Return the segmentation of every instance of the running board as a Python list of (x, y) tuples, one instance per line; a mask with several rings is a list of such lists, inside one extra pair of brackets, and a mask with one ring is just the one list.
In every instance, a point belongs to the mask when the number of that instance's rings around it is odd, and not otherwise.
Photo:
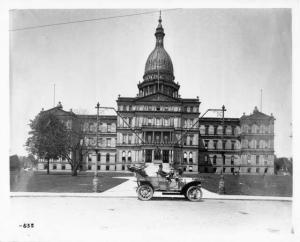
[(162, 192), (163, 195), (183, 195), (181, 193), (175, 192)]

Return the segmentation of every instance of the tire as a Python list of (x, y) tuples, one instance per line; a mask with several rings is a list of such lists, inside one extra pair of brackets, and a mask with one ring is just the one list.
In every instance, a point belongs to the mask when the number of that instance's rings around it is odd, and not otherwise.
[(196, 202), (201, 200), (202, 198), (202, 194), (203, 196), (201, 188), (198, 186), (190, 186), (187, 190), (185, 196), (189, 201)]
[(140, 200), (145, 201), (150, 200), (153, 196), (153, 192), (154, 194), (153, 188), (149, 185), (146, 184), (139, 186), (137, 190), (138, 198)]

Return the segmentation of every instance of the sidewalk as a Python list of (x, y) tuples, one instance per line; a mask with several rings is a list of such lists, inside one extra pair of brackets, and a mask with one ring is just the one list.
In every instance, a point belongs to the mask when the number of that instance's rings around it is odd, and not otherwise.
[[(104, 197), (114, 197), (114, 198), (118, 197), (137, 198), (136, 189), (137, 186), (135, 177), (127, 177), (128, 181), (125, 182), (117, 186), (102, 193), (41, 193), (15, 192), (11, 192), (11, 197)], [(216, 193), (211, 192), (203, 188), (202, 187), (203, 195), (203, 199), (227, 200), (251, 200), (274, 201), (292, 201), (292, 197), (284, 197), (262, 196), (257, 196), (235, 195), (220, 195)], [(154, 197), (163, 197), (163, 195), (159, 192), (154, 193)], [(125, 178), (123, 177), (115, 177), (118, 178)], [(100, 189), (101, 191), (101, 186)]]

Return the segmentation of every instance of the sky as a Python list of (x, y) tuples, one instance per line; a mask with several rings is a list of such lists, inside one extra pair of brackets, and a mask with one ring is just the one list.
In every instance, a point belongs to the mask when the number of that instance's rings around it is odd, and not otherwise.
[[(52, 108), (54, 103), (53, 87), (55, 83), (55, 103), (61, 101), (64, 109), (81, 110), (96, 114), (95, 104), (99, 101), (101, 105), (116, 107), (117, 95), (133, 97), (138, 93), (137, 83), (142, 80), (145, 64), (148, 56), (155, 46), (155, 38), (154, 34), (159, 14), (155, 9), (94, 10), (10, 10), (10, 31), (10, 46), (10, 154), (27, 155), (24, 146), (29, 130), (28, 121), (34, 118), (42, 108), (47, 109)], [(173, 61), (175, 80), (181, 85), (180, 93), (183, 98), (201, 98), (200, 112), (204, 113), (209, 108), (219, 108), (224, 104), (227, 110), (225, 116), (239, 118), (243, 113), (250, 114), (256, 105), (260, 110), (260, 90), (263, 89), (262, 111), (270, 116), (272, 112), (275, 118), (275, 155), (292, 157), (292, 142), (291, 138), (292, 126), (292, 50), (291, 11), (287, 9), (176, 9), (162, 12), (162, 22), (165, 32), (164, 46)], [(90, 19), (105, 18), (106, 19), (28, 29), (21, 28)], [(115, 18), (109, 18), (114, 16), (127, 15), (145, 12), (152, 13)]]

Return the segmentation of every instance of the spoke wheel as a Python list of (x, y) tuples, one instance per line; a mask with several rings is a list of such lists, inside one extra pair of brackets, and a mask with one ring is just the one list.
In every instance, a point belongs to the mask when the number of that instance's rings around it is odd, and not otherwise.
[(200, 201), (202, 197), (202, 191), (200, 187), (196, 186), (192, 186), (187, 189), (185, 197), (189, 200), (195, 202)]
[(138, 198), (141, 200), (145, 201), (150, 200), (153, 196), (153, 192), (154, 192), (151, 186), (146, 184), (144, 185), (139, 186), (137, 190)]

